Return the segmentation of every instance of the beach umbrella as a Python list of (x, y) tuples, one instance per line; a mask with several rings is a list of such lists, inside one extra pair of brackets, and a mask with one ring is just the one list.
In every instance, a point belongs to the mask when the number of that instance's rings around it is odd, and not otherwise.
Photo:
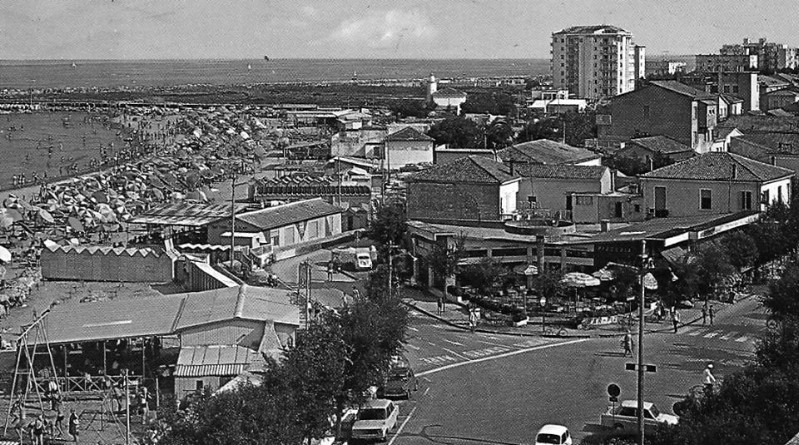
[(153, 196), (159, 201), (164, 199), (164, 195), (162, 191), (157, 188), (153, 188), (152, 191)]
[(55, 220), (53, 216), (46, 210), (42, 208), (41, 207), (38, 213), (38, 216), (44, 221), (51, 224), (55, 222)]
[(68, 218), (68, 223), (70, 227), (74, 230), (78, 232), (84, 232), (85, 230), (84, 226), (83, 225), (79, 219), (73, 216), (72, 216)]
[(578, 272), (571, 272), (566, 274), (565, 274), (561, 280), (561, 283), (569, 287), (582, 288), (586, 287), (597, 286), (600, 284), (600, 280), (590, 275), (584, 273)]
[(658, 284), (656, 278), (650, 273), (648, 273), (644, 275), (643, 280), (644, 288), (648, 290), (657, 290), (658, 288)]
[(12, 259), (12, 257), (11, 252), (6, 249), (5, 247), (1, 246), (0, 247), (0, 262), (10, 263)]
[(69, 241), (70, 244), (74, 246), (78, 246), (80, 245), (80, 241), (76, 238), (71, 238)]
[(601, 281), (611, 281), (616, 278), (614, 272), (608, 269), (604, 268), (603, 268), (599, 270), (598, 270), (593, 273), (592, 274), (593, 277), (597, 278)]
[(59, 246), (57, 243), (49, 239), (47, 239), (43, 241), (45, 247), (49, 249), (56, 248), (60, 247)]
[(92, 195), (92, 196), (96, 201), (98, 203), (107, 203), (109, 198), (107, 193), (100, 191), (95, 191)]

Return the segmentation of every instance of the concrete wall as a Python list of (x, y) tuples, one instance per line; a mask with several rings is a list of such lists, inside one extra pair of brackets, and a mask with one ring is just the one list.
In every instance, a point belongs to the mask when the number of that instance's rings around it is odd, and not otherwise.
[(670, 137), (692, 147), (692, 134), (698, 130), (697, 121), (692, 115), (692, 107), (694, 102), (691, 98), (654, 86), (649, 86), (639, 90), (613, 98), (611, 106), (612, 114), (611, 135), (620, 137), (633, 138), (636, 134), (663, 135)]
[(71, 248), (64, 249), (60, 248), (53, 250), (44, 248), (41, 255), (41, 267), (43, 279), (62, 280), (162, 283), (171, 281), (173, 277), (173, 266), (174, 260), (164, 252), (157, 254), (153, 251), (139, 250), (132, 252), (127, 249), (121, 252), (96, 250), (92, 252), (86, 248), (75, 249)]
[[(644, 220), (646, 216), (646, 210), (643, 204), (643, 198), (639, 196), (632, 197), (621, 195), (589, 195), (580, 197), (575, 196), (572, 214), (572, 220), (576, 223), (598, 223), (603, 220), (607, 220), (611, 222), (631, 222)], [(621, 207), (621, 217), (617, 216), (616, 210), (617, 202)]]
[(427, 163), (433, 163), (434, 158), (433, 153), (434, 141), (390, 141), (386, 140), (385, 145), (387, 153), (387, 166), (391, 169), (397, 169), (410, 164)]
[(236, 376), (228, 376), (224, 377), (214, 376), (198, 376), (194, 377), (175, 377), (175, 396), (181, 399), (192, 393), (194, 393), (196, 389), (196, 381), (202, 381), (204, 387), (209, 387), (212, 392), (216, 390)]
[[(274, 247), (282, 247), (338, 234), (342, 232), (341, 213), (311, 219), (270, 230), (265, 235), (267, 242), (271, 242), (274, 237), (278, 237), (278, 244), (272, 243)], [(230, 231), (230, 219), (224, 219), (210, 225), (208, 229), (208, 244), (223, 244), (222, 233)], [(259, 233), (261, 229), (245, 222), (236, 220), (236, 232)]]
[(538, 207), (555, 211), (566, 210), (566, 197), (573, 193), (606, 193), (611, 191), (610, 178), (610, 173), (607, 169), (602, 179), (598, 180), (572, 179), (556, 179), (526, 178), (521, 183), (518, 195), (518, 201), (520, 208), (527, 204), (529, 196), (535, 196)]
[(461, 183), (410, 182), (407, 187), (407, 209), (408, 219), (424, 220), (443, 220), (496, 221), (500, 220), (500, 195), (499, 184)]
[[(616, 152), (613, 156), (621, 156), (641, 159), (646, 165), (650, 165), (650, 161), (654, 156), (654, 152), (646, 148), (640, 146), (631, 141), (622, 149)], [(687, 159), (693, 156), (696, 153), (692, 151), (687, 151), (679, 153), (667, 154), (670, 159), (677, 162)]]
[(518, 194), (521, 180), (500, 185), (499, 191), (500, 197), (500, 203), (501, 213), (504, 215), (510, 215), (516, 211), (517, 207)]
[(446, 164), (471, 155), (478, 155), (495, 161), (496, 156), (493, 151), (481, 149), (436, 149), (434, 152), (434, 164)]
[[(641, 178), (641, 185), (644, 198), (644, 209), (654, 208), (654, 187), (662, 186), (666, 187), (666, 207), (669, 217), (674, 217), (735, 212), (743, 210), (740, 200), (741, 192), (748, 191), (752, 193), (752, 210), (758, 210), (761, 192), (768, 190), (770, 203), (776, 201), (778, 196), (778, 190), (782, 188), (783, 201), (787, 201), (790, 185), (790, 179), (785, 179), (762, 186), (754, 182), (722, 181), (672, 180), (651, 178)], [(700, 189), (707, 189), (711, 191), (711, 210), (700, 209)]]

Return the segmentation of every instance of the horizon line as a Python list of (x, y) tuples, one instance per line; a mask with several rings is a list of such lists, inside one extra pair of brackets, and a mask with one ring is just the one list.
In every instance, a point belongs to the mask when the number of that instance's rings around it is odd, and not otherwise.
[[(95, 58), (36, 58), (26, 59), (0, 58), (0, 63), (5, 62), (153, 62), (176, 61), (263, 61), (268, 62), (282, 60), (312, 60), (317, 61), (346, 60), (403, 61), (452, 61), (463, 60), (467, 61), (482, 60), (521, 60), (528, 61), (532, 60), (551, 61), (550, 57), (525, 57), (521, 58), (511, 57), (489, 57), (485, 58), (475, 57), (450, 57), (432, 58), (428, 57), (388, 58), (372, 58), (368, 57), (354, 58), (306, 57), (276, 57), (266, 60), (262, 57), (258, 58), (188, 58), (184, 57), (172, 58), (121, 58), (117, 59)], [(694, 56), (694, 54), (673, 54), (668, 56), (660, 55), (646, 56), (647, 59), (652, 58), (668, 58)]]

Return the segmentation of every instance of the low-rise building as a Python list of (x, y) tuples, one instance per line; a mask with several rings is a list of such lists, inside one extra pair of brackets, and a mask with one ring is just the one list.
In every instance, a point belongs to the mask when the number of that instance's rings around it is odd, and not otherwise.
[(512, 171), (509, 166), (480, 156), (469, 156), (446, 164), (436, 165), (406, 178), (407, 213), (409, 219), (431, 222), (459, 222), (484, 223), (499, 222), (511, 218), (516, 209), (521, 176)]
[(572, 211), (575, 205), (573, 194), (578, 193), (605, 194), (613, 191), (613, 175), (610, 169), (604, 166), (592, 166), (561, 164), (557, 165), (529, 164), (519, 164), (515, 166), (515, 171), (525, 179), (520, 182), (518, 208), (542, 209), (550, 215), (554, 215), (557, 219), (572, 220)]
[(432, 102), (438, 107), (442, 109), (449, 109), (457, 115), (459, 115), (461, 106), (467, 99), (467, 94), (450, 87), (446, 87), (432, 93)]
[(658, 154), (669, 158), (674, 161), (681, 161), (696, 155), (695, 151), (689, 146), (666, 136), (659, 135), (634, 138), (624, 144), (624, 148), (617, 151), (613, 156), (620, 156), (637, 158), (642, 160), (646, 165), (651, 167), (654, 157)]
[(758, 55), (736, 54), (707, 54), (705, 55), (696, 55), (696, 66), (695, 70), (699, 72), (727, 72), (750, 71), (758, 69)]
[(790, 203), (790, 186), (794, 171), (753, 160), (733, 153), (723, 152), (712, 152), (693, 157), (684, 161), (660, 168), (640, 176), (640, 182), (645, 206), (649, 215), (655, 217), (675, 217), (708, 214), (733, 213), (740, 211), (761, 211), (774, 202)]
[(422, 133), (411, 127), (406, 127), (398, 131), (387, 135), (384, 141), (384, 151), (385, 167), (390, 170), (398, 169), (408, 165), (424, 163), (432, 164), (434, 160), (434, 155), (433, 151), (434, 143), (434, 139)]

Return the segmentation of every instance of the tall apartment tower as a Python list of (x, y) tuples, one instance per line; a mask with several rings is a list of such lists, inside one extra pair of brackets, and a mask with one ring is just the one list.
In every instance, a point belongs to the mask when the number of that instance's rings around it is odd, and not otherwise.
[(580, 98), (597, 99), (618, 95), (635, 89), (636, 80), (645, 76), (645, 46), (634, 45), (632, 33), (621, 28), (609, 25), (595, 25), (593, 26), (575, 26), (553, 33), (551, 48), (552, 59), (551, 66), (554, 84), (556, 88), (568, 89), (570, 93)]

